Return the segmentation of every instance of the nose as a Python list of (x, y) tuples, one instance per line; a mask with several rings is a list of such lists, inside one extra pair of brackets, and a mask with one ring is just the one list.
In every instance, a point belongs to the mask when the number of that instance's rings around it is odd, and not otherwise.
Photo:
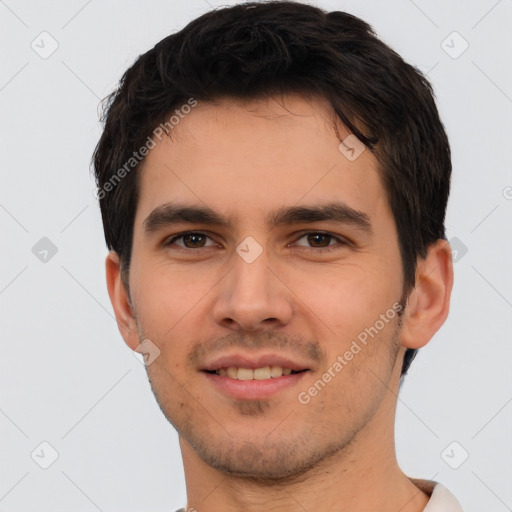
[(217, 289), (217, 295), (213, 310), (215, 321), (223, 327), (235, 330), (253, 331), (269, 328), (279, 328), (289, 323), (292, 316), (292, 294), (285, 284), (277, 269), (271, 267), (265, 250), (259, 257), (250, 263), (246, 261), (236, 252), (233, 256), (232, 268), (220, 282)]

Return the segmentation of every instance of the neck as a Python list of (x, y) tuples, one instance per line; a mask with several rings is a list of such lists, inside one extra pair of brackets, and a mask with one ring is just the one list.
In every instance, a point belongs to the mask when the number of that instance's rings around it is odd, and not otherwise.
[(356, 510), (378, 510), (382, 512), (422, 512), (430, 498), (411, 482), (396, 464), (363, 465), (358, 464), (350, 457), (340, 460), (340, 456), (333, 456), (314, 469), (290, 482), (269, 484), (227, 475), (211, 468), (195, 469), (192, 473), (185, 467), (188, 501), (187, 509), (194, 508), (199, 512), (268, 512), (278, 510), (282, 512), (296, 512), (300, 510), (335, 510), (339, 512), (352, 512)]

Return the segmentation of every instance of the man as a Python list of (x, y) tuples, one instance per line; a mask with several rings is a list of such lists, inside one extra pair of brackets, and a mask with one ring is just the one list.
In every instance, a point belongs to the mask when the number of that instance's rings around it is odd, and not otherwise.
[(426, 344), (447, 318), (453, 279), (451, 252), (445, 237), (444, 221), (451, 171), (449, 145), (426, 78), (380, 41), (366, 23), (344, 12), (327, 13), (315, 7), (291, 2), (247, 3), (206, 13), (138, 58), (109, 99), (104, 118), (105, 128), (93, 157), (108, 253), (106, 264), (108, 290), (122, 336), (129, 347), (144, 354), (148, 376), (159, 407), (178, 432), (187, 484), (188, 511), (314, 511), (445, 512), (462, 510), (454, 497), (442, 484), (408, 478), (398, 466), (394, 444), (394, 423), (398, 389), (417, 350)]

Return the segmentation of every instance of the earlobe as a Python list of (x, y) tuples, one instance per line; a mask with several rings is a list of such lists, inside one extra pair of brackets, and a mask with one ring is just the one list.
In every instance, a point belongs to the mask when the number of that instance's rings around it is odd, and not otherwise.
[(441, 239), (430, 245), (426, 257), (417, 260), (416, 283), (408, 298), (404, 314), (401, 333), (401, 339), (402, 345), (408, 348), (418, 349), (427, 344), (447, 318), (453, 282), (453, 268), (451, 247), (446, 240)]
[(129, 295), (124, 284), (121, 276), (119, 256), (116, 252), (112, 251), (107, 255), (106, 262), (106, 276), (108, 292), (114, 311), (119, 330), (126, 344), (133, 350), (139, 345), (138, 331)]

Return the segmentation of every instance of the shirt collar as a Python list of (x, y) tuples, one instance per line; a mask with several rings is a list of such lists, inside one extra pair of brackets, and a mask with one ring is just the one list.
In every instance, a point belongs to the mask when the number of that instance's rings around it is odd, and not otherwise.
[(463, 512), (460, 504), (452, 493), (440, 483), (433, 481), (409, 478), (413, 484), (428, 495), (430, 499), (423, 512)]

